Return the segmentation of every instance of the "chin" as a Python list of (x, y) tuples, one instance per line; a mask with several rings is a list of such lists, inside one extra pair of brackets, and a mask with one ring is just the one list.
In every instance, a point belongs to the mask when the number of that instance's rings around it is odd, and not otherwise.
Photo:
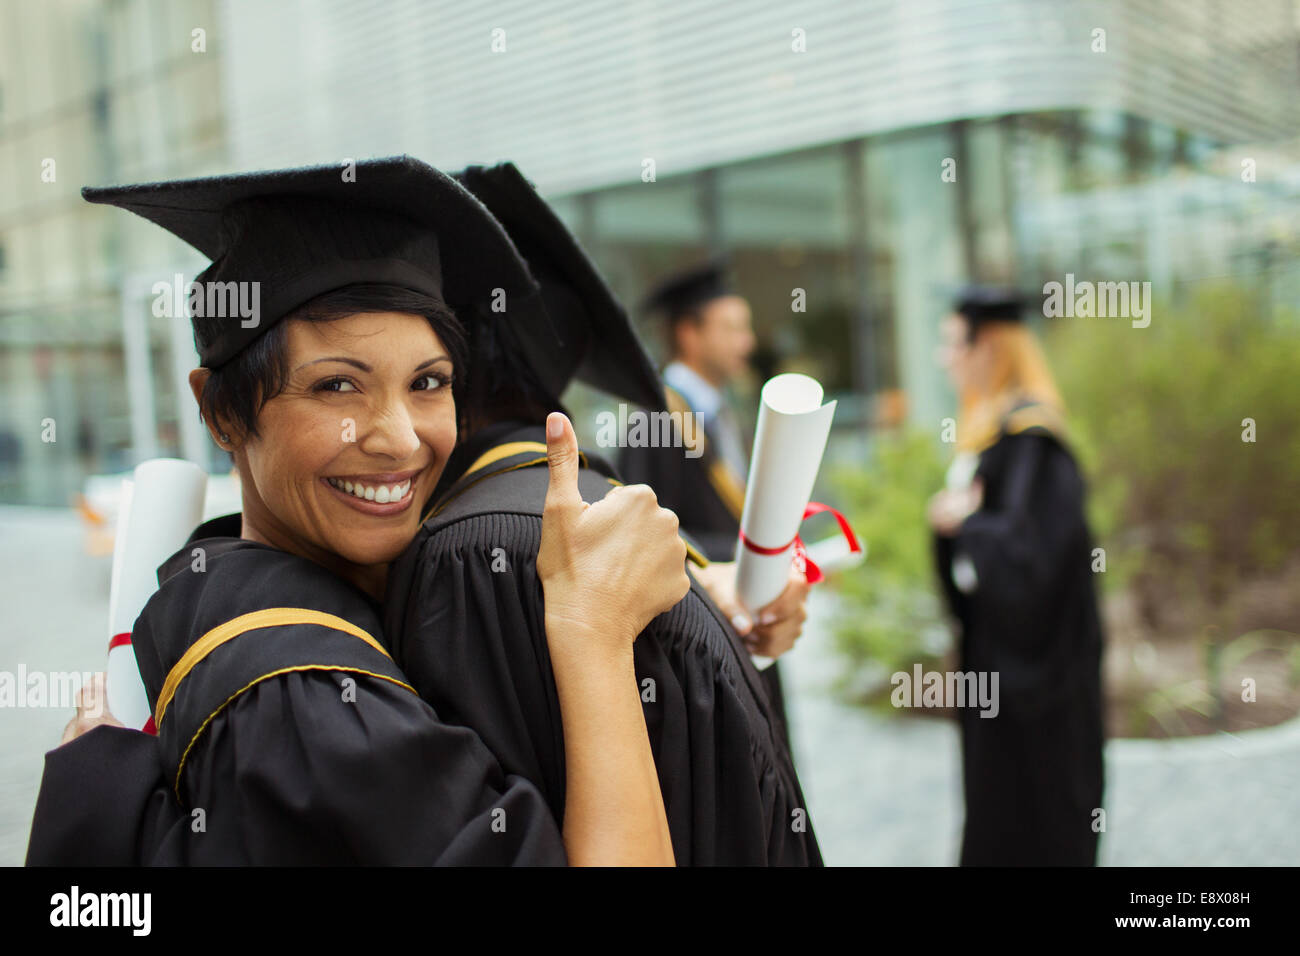
[(390, 563), (398, 558), (414, 536), (389, 533), (371, 537), (364, 541), (352, 540), (336, 549), (336, 553), (343, 559), (351, 564), (365, 566)]

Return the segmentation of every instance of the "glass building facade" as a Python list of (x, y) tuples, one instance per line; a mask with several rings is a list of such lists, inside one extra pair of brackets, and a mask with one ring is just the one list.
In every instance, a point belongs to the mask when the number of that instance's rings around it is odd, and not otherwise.
[[(1300, 17), (1292, 0), (1067, 3), (1042, 0), (821, 3), (498, 3), (476, 11), (463, 4), (335, 0), (267, 4), (245, 0), (126, 0), (104, 4), (57, 0), (40, 4), (5, 2), (0, 45), (0, 405), (0, 502), (65, 505), (90, 476), (164, 453), (218, 465), (183, 382), (195, 360), (186, 323), (150, 314), (151, 284), (194, 275), (202, 261), (186, 245), (128, 214), (83, 203), (80, 186), (409, 152), (444, 169), (511, 158), (551, 200), (631, 307), (657, 278), (715, 252), (730, 253), (740, 291), (751, 301), (761, 346), (739, 407), (750, 407), (761, 376), (791, 368), (815, 374), (841, 402), (831, 454), (852, 457), (872, 423), (905, 417), (928, 428), (952, 411), (953, 401), (933, 360), (937, 324), (956, 285), (978, 279), (1035, 288), (1068, 274), (1100, 280), (1151, 280), (1156, 296), (1173, 302), (1201, 282), (1230, 275), (1280, 309), (1300, 302)], [(574, 390), (581, 434), (600, 398)], [(663, 358), (662, 330), (643, 325), (646, 343)], [(41, 180), (46, 158), (57, 160), (57, 180)], [(45, 420), (57, 422), (57, 442), (42, 441)]]

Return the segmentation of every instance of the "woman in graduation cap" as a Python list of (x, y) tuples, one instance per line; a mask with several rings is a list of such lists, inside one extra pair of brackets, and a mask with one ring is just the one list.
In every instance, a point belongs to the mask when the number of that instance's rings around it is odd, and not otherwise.
[(992, 708), (968, 704), (960, 710), (966, 816), (961, 853), (961, 865), (1094, 865), (1103, 787), (1101, 667), (1102, 632), (1091, 567), (1091, 541), (1084, 514), (1084, 483), (1064, 437), (1062, 402), (1039, 348), (1020, 318), (1023, 302), (1015, 292), (988, 287), (965, 290), (941, 325), (941, 359), (960, 398), (956, 453), (945, 488), (932, 498), (929, 509), (938, 571), (949, 606), (961, 627), (961, 665), (966, 672), (987, 673), (996, 697)]
[[(475, 729), (508, 772), (535, 782), (558, 817), (567, 807), (567, 724), (563, 724), (551, 670), (536, 563), (546, 482), (542, 425), (572, 378), (650, 409), (663, 409), (663, 388), (623, 309), (572, 235), (519, 171), (509, 163), (489, 168), (471, 167), (456, 176), (502, 223), (542, 288), (540, 306), (528, 321), (474, 324), (466, 436), (445, 472), (424, 528), (390, 573), (385, 628), (394, 657), (418, 691), (449, 719)], [(740, 637), (697, 579), (685, 599), (652, 623), (634, 646), (636, 673), (678, 865), (808, 865), (822, 862), (778, 716)], [(806, 583), (800, 580), (769, 608), (775, 621), (751, 636), (773, 654), (790, 645), (801, 626)], [(609, 464), (589, 452), (583, 455), (578, 486), (586, 500), (597, 501), (619, 485)]]
[(672, 850), (633, 668), (632, 641), (653, 617), (678, 602), (689, 586), (676, 519), (644, 488), (626, 488), (589, 507), (579, 498), (577, 440), (563, 415), (547, 419), (549, 478), (537, 571), (546, 599), (544, 626), (565, 735), (566, 800), (562, 829), (535, 785), (503, 770), (474, 731), (448, 721), (416, 693), (385, 647), (381, 623), (388, 564), (410, 543), (457, 439), (457, 385), (468, 370), (463, 327), (488, 312), (494, 294), (529, 296), (533, 284), (500, 227), (459, 184), (422, 163), (405, 158), (358, 163), (354, 182), (332, 166), (89, 191), (86, 198), (127, 208), (169, 229), (213, 259), (197, 288), (254, 290), (254, 314), (196, 316), (195, 334), (202, 364), (190, 380), (213, 438), (234, 456), (242, 480), (243, 514), (205, 524), (159, 574), (161, 586), (135, 624), (132, 641), (153, 711), (157, 737), (118, 727), (99, 726), (49, 754), (29, 847), (28, 863), (300, 864), (305, 863), (672, 863)]

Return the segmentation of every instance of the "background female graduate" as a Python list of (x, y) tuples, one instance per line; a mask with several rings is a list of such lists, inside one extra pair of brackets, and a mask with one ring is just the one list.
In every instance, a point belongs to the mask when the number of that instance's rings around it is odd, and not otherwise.
[(1062, 437), (1062, 404), (1045, 362), (1029, 331), (1019, 321), (1022, 301), (1014, 292), (975, 287), (963, 293), (942, 325), (942, 360), (960, 397), (957, 451), (945, 488), (932, 498), (929, 510), (938, 569), (946, 597), (961, 629), (962, 669), (999, 675), (997, 716), (987, 718), (975, 706), (960, 709), (966, 816), (961, 865), (1094, 865), (1099, 835), (1093, 825), (1103, 791), (1101, 668), (1102, 633), (1091, 569), (1091, 542), (1084, 515), (1084, 487), (1076, 463)]
[[(540, 283), (545, 310), (532, 320), (551, 329), (551, 345), (540, 336), (524, 347), (511, 327), (479, 323), (472, 331), (469, 435), (448, 466), (423, 531), (390, 573), (385, 629), (396, 660), (418, 691), (446, 718), (475, 729), (507, 771), (536, 782), (557, 816), (567, 807), (567, 723), (562, 728), (543, 625), (544, 606), (535, 566), (546, 484), (540, 427), (572, 377), (648, 408), (663, 408), (663, 389), (633, 331), (626, 313), (564, 225), (512, 164), (466, 170), (457, 176), (500, 219)], [(821, 859), (793, 766), (765, 689), (728, 617), (696, 581), (686, 599), (653, 622), (635, 645), (636, 671), (678, 864), (816, 864)], [(799, 576), (770, 609), (778, 621), (751, 634), (767, 654), (788, 649), (801, 628), (807, 583)], [(587, 452), (579, 486), (586, 500), (600, 500), (615, 483), (609, 465)]]
[(207, 314), (194, 322), (201, 362), (190, 381), (213, 438), (233, 454), (242, 478), (243, 514), (207, 523), (160, 571), (161, 586), (136, 623), (132, 638), (159, 735), (101, 726), (49, 754), (33, 826), (28, 863), (564, 863), (635, 863), (672, 863), (672, 853), (633, 671), (632, 642), (652, 617), (676, 603), (689, 587), (675, 516), (657, 507), (648, 488), (627, 488), (590, 507), (578, 497), (576, 437), (562, 415), (548, 421), (550, 479), (538, 570), (546, 596), (545, 626), (566, 735), (569, 798), (562, 831), (533, 784), (504, 772), (472, 731), (446, 722), (416, 694), (383, 645), (380, 607), (388, 563), (409, 544), (457, 437), (454, 384), (466, 365), (459, 316), (471, 323), (498, 287), (525, 298), (535, 287), (500, 228), (454, 180), (406, 158), (358, 163), (354, 182), (325, 167), (87, 191), (87, 198), (128, 208), (177, 233), (213, 259), (199, 283), (261, 283), (258, 322)]

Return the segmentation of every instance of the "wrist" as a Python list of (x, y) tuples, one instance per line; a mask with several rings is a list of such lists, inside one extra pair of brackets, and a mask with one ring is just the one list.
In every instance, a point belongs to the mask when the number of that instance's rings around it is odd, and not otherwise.
[(566, 615), (562, 612), (547, 611), (545, 615), (545, 627), (550, 653), (554, 667), (595, 668), (613, 670), (631, 669), (633, 658), (633, 644), (637, 634), (631, 625), (625, 622), (596, 620)]

